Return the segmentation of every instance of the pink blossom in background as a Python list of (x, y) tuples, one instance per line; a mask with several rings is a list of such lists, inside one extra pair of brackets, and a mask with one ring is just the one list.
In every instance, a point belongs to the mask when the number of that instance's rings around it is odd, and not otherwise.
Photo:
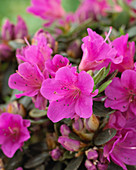
[(28, 131), (27, 127), (31, 126), (30, 125), (30, 121), (28, 120), (23, 120), (21, 116), (19, 115), (8, 113), (2, 113), (0, 116), (0, 142), (1, 148), (5, 155), (10, 158), (14, 155), (16, 151), (22, 147), (25, 141), (27, 141), (30, 137), (29, 131)]
[(15, 39), (25, 39), (23, 38), (28, 36), (28, 30), (25, 22), (20, 15), (19, 17), (18, 15), (17, 19), (17, 23), (14, 28), (14, 31)]
[(20, 39), (25, 39), (23, 38), (28, 36), (28, 30), (25, 22), (21, 16), (18, 16), (17, 19), (17, 24), (15, 25), (11, 23), (8, 19), (6, 20), (5, 21), (5, 22), (2, 27), (2, 40), (9, 41), (9, 40)]
[(47, 45), (47, 41), (44, 35), (41, 35), (38, 40), (37, 43), (37, 45), (31, 45), (27, 47), (24, 49), (23, 50), (25, 51), (23, 51), (17, 55), (17, 58), (25, 62), (28, 62), (32, 64), (36, 64), (39, 68), (41, 71), (42, 72), (46, 74), (45, 66), (45, 62), (49, 59), (51, 58), (52, 49)]
[(9, 56), (10, 58), (13, 52), (11, 47), (3, 43), (4, 44), (0, 44), (0, 60), (5, 60), (9, 58)]
[(26, 62), (19, 65), (17, 73), (12, 74), (9, 78), (9, 87), (12, 89), (18, 89), (19, 91), (23, 91), (23, 93), (19, 94), (16, 95), (17, 98), (24, 96), (27, 96), (32, 97), (36, 108), (42, 109), (44, 110), (46, 106), (47, 102), (47, 100), (41, 95), (40, 90), (42, 83), (45, 79), (46, 78), (48, 78), (48, 75), (43, 75), (37, 66), (38, 65), (32, 65), (29, 63)]
[(14, 38), (14, 24), (12, 24), (7, 18), (2, 26), (1, 30), (1, 34), (2, 40), (9, 41), (9, 40), (13, 40)]
[(61, 5), (61, 0), (32, 0), (31, 2), (32, 6), (27, 9), (28, 12), (33, 14), (45, 20), (47, 20), (47, 23), (45, 24), (49, 25), (53, 22), (57, 20), (58, 19), (63, 18), (61, 17), (65, 16), (65, 12)]
[(47, 70), (52, 77), (55, 77), (55, 75), (59, 68), (60, 69), (61, 67), (68, 66), (70, 67), (69, 62), (69, 60), (65, 57), (61, 56), (63, 55), (56, 54), (53, 58), (54, 59), (48, 59), (45, 64), (45, 66)]
[(133, 69), (134, 67), (134, 61), (135, 47), (135, 43), (133, 42), (128, 42), (128, 34), (124, 35), (120, 36), (122, 37), (117, 38), (111, 43), (113, 47), (117, 50), (117, 54), (116, 57), (122, 56), (123, 58), (123, 59), (121, 63), (117, 64), (112, 63), (111, 66), (111, 70), (119, 69), (117, 70), (120, 72), (122, 72), (127, 69)]
[(116, 109), (122, 112), (124, 112), (130, 110), (130, 112), (133, 112), (136, 116), (136, 72), (133, 70), (127, 70), (123, 72), (121, 76), (121, 79), (117, 78), (117, 77), (113, 79), (111, 84), (105, 89), (105, 94), (107, 97), (105, 101), (105, 107), (111, 107), (112, 109)]
[[(116, 121), (112, 122), (111, 123), (112, 119), (109, 120), (109, 128), (113, 128), (114, 127), (117, 131), (116, 135), (104, 146), (104, 155), (108, 160), (110, 163), (110, 160), (122, 167), (125, 170), (127, 170), (125, 164), (130, 165), (136, 165), (136, 128), (136, 118), (126, 120), (126, 122), (123, 120), (125, 120), (125, 116), (124, 118), (123, 115), (121, 119), (120, 114), (119, 115), (120, 118), (118, 118), (118, 114), (116, 114), (115, 117), (116, 117)], [(121, 124), (119, 129), (119, 124)], [(117, 124), (117, 128), (116, 126)], [(119, 122), (116, 122), (117, 121)]]
[(82, 39), (83, 43), (82, 45), (83, 55), (82, 59), (80, 63), (79, 68), (80, 71), (85, 70), (85, 71), (92, 70), (98, 70), (103, 67), (108, 65), (111, 62), (115, 64), (118, 64), (122, 62), (123, 58), (123, 56), (117, 56), (117, 52), (115, 48), (113, 48), (111, 44), (107, 44), (106, 41), (107, 40), (109, 35), (111, 31), (111, 28), (110, 31), (106, 37), (105, 41), (100, 35), (88, 28), (87, 30), (89, 35), (85, 37)]
[(96, 0), (83, 0), (75, 13), (75, 17), (77, 21), (82, 22), (83, 22), (88, 19), (91, 18), (97, 19), (100, 16), (105, 16), (107, 15), (106, 11), (109, 7), (108, 2), (105, 0), (100, 0), (102, 1)]
[(92, 114), (92, 106), (93, 102), (92, 97), (96, 95), (97, 95), (98, 91), (97, 89), (94, 93), (92, 93), (94, 84), (94, 82), (91, 76), (87, 73), (83, 71), (78, 74), (75, 69), (67, 67), (61, 67), (56, 73), (56, 74), (55, 78), (45, 80), (42, 85), (41, 92), (42, 95), (46, 98), (50, 100), (50, 103), (47, 114), (49, 118), (50, 119), (54, 122), (57, 122), (64, 118), (73, 118), (76, 114), (81, 117), (85, 118), (89, 118)]

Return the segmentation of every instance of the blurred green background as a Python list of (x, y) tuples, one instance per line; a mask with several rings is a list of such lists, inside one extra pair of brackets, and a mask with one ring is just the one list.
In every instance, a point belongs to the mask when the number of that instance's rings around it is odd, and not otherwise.
[[(0, 0), (0, 28), (3, 23), (5, 18), (9, 18), (13, 23), (16, 23), (16, 19), (17, 15), (21, 15), (26, 22), (29, 30), (30, 34), (33, 34), (36, 30), (40, 28), (44, 22), (44, 21), (37, 17), (33, 16), (33, 15), (26, 12), (27, 7), (30, 6), (31, 2), (31, 0)], [(62, 0), (62, 5), (67, 12), (74, 12), (77, 8), (79, 4), (79, 0)]]

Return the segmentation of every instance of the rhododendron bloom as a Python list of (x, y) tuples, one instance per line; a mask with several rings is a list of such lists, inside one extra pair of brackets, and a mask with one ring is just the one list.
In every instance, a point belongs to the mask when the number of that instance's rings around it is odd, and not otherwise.
[[(125, 164), (130, 165), (136, 165), (136, 129), (136, 118), (132, 118), (134, 119), (128, 119), (125, 124), (124, 123), (120, 126), (121, 127), (122, 125), (122, 128), (119, 128), (118, 125), (119, 122), (117, 123), (115, 121), (112, 127), (112, 122), (110, 122), (113, 119), (110, 119), (109, 124), (109, 126), (111, 129), (114, 125), (114, 127), (117, 131), (116, 135), (104, 146), (104, 156), (110, 161), (111, 158), (113, 162), (114, 162), (120, 166), (125, 170), (127, 170)], [(117, 121), (118, 119), (118, 114), (115, 115), (116, 119)], [(123, 122), (124, 122), (125, 117), (123, 118)], [(116, 124), (117, 124), (117, 128), (116, 129)], [(123, 126), (123, 124), (125, 125)], [(121, 119), (120, 120), (121, 122)]]
[(46, 61), (45, 65), (47, 70), (52, 77), (55, 77), (55, 74), (59, 68), (69, 65), (69, 60), (67, 58), (57, 54), (57, 55), (54, 56), (53, 59), (50, 59)]
[(19, 97), (26, 96), (33, 97), (33, 100), (35, 104), (35, 107), (41, 109), (45, 109), (47, 101), (42, 95), (41, 96), (40, 90), (43, 80), (49, 76), (47, 75), (43, 75), (37, 66), (38, 65), (32, 65), (29, 63), (26, 62), (19, 65), (17, 73), (12, 74), (9, 79), (9, 87), (13, 89), (18, 89), (19, 91), (23, 91), (23, 93), (15, 95), (19, 98)]
[(27, 9), (27, 11), (43, 19), (48, 21), (48, 24), (50, 24), (56, 20), (57, 19), (62, 18), (65, 14), (65, 12), (61, 5), (61, 0), (33, 0), (31, 1), (32, 5), (32, 6)]
[(116, 57), (121, 56), (123, 56), (123, 59), (121, 63), (117, 64), (112, 63), (111, 66), (111, 70), (119, 69), (117, 70), (120, 72), (122, 72), (127, 69), (133, 69), (134, 67), (134, 61), (135, 47), (135, 43), (133, 42), (128, 42), (128, 34), (124, 35), (120, 36), (122, 37), (117, 38), (111, 43), (114, 48), (115, 46), (116, 51), (117, 49), (117, 53)]
[(98, 70), (103, 67), (108, 65), (111, 62), (115, 64), (118, 64), (122, 62), (123, 57), (121, 56), (116, 56), (117, 52), (111, 45), (106, 43), (106, 39), (108, 39), (108, 37), (111, 31), (111, 29), (105, 40), (99, 35), (95, 32), (88, 28), (87, 30), (89, 35), (83, 38), (83, 42), (85, 42), (82, 44), (83, 56), (81, 62), (79, 66), (79, 70), (86, 70), (84, 71), (93, 70)]
[(19, 115), (8, 113), (2, 113), (0, 116), (0, 142), (1, 148), (5, 155), (10, 158), (14, 155), (16, 151), (22, 147), (25, 141), (27, 141), (30, 137), (29, 131), (28, 131), (27, 127), (31, 126), (30, 125), (30, 121), (28, 120), (23, 120), (21, 116)]
[(26, 47), (28, 48), (22, 49), (25, 50), (21, 52), (22, 54), (23, 55), (18, 54), (17, 57), (19, 59), (25, 62), (28, 62), (32, 64), (36, 64), (43, 73), (45, 70), (45, 62), (49, 59), (51, 58), (52, 49), (47, 45), (47, 41), (44, 35), (42, 35), (38, 38), (37, 43), (37, 45), (33, 45)]
[(96, 95), (98, 91), (94, 93), (92, 93), (94, 84), (94, 82), (91, 76), (87, 73), (83, 71), (78, 74), (75, 69), (76, 68), (62, 67), (56, 73), (56, 74), (55, 78), (45, 80), (42, 85), (41, 92), (44, 97), (50, 100), (50, 103), (47, 114), (50, 119), (54, 122), (58, 122), (60, 120), (64, 118), (73, 118), (76, 113), (79, 117), (88, 118), (92, 115), (92, 106), (93, 102), (92, 101), (92, 97)]
[(106, 0), (100, 0), (102, 1), (94, 0), (83, 0), (83, 1), (80, 5), (75, 14), (76, 19), (80, 22), (83, 22), (89, 18), (92, 18), (97, 19), (99, 15), (100, 16), (104, 16), (106, 15), (106, 11), (109, 7), (109, 6)]
[(127, 70), (123, 72), (121, 76), (121, 79), (117, 78), (117, 77), (113, 79), (111, 84), (105, 89), (105, 93), (107, 97), (105, 101), (105, 107), (111, 107), (112, 109), (116, 109), (122, 111), (120, 112), (124, 112), (128, 110), (128, 109), (134, 113), (135, 115), (136, 113), (136, 72), (132, 70)]

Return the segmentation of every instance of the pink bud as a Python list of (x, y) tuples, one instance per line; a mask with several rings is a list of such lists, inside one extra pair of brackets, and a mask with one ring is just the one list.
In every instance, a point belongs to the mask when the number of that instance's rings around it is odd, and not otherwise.
[(95, 165), (89, 160), (87, 159), (85, 162), (85, 166), (87, 169), (88, 170), (97, 170)]
[(57, 149), (53, 149), (50, 153), (51, 156), (53, 160), (58, 160), (61, 156), (61, 152), (59, 148), (55, 148)]
[(80, 143), (81, 145), (80, 141), (68, 138), (67, 136), (60, 136), (58, 139), (58, 141), (66, 150), (71, 151), (78, 151), (80, 148), (81, 147)]
[(14, 38), (14, 25), (11, 23), (10, 22), (8, 19), (6, 20), (5, 21), (5, 22), (2, 27), (2, 34), (1, 32), (2, 36), (2, 39), (7, 41), (15, 39)]
[(70, 132), (71, 132), (69, 127), (66, 125), (64, 124), (60, 126), (60, 131), (63, 137), (64, 136), (68, 136)]
[(5, 60), (11, 57), (12, 55), (12, 50), (8, 45), (4, 44), (0, 44), (0, 60)]
[(25, 39), (23, 38), (28, 36), (28, 30), (25, 22), (20, 15), (19, 17), (18, 15), (17, 22), (17, 23), (14, 29), (15, 35), (15, 39)]
[(85, 152), (88, 159), (93, 160), (98, 158), (98, 154), (96, 150), (92, 149), (90, 149)]

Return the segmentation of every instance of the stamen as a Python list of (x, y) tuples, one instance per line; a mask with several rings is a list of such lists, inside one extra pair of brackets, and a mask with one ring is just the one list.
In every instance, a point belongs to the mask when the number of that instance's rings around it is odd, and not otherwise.
[(109, 37), (111, 33), (112, 29), (112, 28), (111, 26), (108, 33), (106, 32), (105, 31), (106, 38), (105, 39), (105, 43), (108, 39), (109, 44), (110, 42)]

